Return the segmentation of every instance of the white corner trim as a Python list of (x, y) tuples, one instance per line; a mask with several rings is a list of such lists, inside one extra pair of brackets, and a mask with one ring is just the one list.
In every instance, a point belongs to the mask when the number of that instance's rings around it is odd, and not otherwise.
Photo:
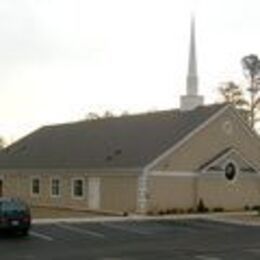
[(226, 105), (216, 113), (215, 113), (202, 124), (200, 125), (191, 132), (188, 134), (177, 143), (167, 150), (162, 154), (155, 159), (146, 166), (144, 167), (145, 171), (149, 171), (151, 169), (157, 164), (161, 161), (163, 160), (172, 153), (185, 143), (192, 137), (197, 133), (207, 126), (213, 121), (215, 120), (221, 115), (228, 109), (230, 108), (230, 105)]
[(88, 207), (93, 210), (97, 210), (100, 209), (101, 205), (101, 185), (101, 181), (100, 177), (89, 177), (87, 182), (88, 188), (87, 187), (88, 195), (87, 193), (88, 199)]
[(161, 177), (159, 176), (166, 177), (195, 177), (199, 176), (199, 174), (195, 172), (191, 172), (171, 171), (173, 172), (169, 171), (150, 171), (152, 172), (148, 175), (151, 176), (156, 176)]
[(141, 214), (145, 214), (147, 210), (148, 198), (148, 171), (146, 170), (145, 169), (139, 177), (138, 176), (137, 191), (137, 212)]

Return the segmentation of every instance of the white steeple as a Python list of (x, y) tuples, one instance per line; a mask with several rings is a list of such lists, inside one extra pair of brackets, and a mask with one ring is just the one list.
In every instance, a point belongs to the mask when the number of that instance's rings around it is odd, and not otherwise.
[(181, 97), (181, 110), (191, 110), (197, 107), (198, 106), (203, 105), (203, 96), (199, 96), (198, 93), (198, 82), (199, 84), (197, 73), (197, 62), (196, 55), (195, 26), (195, 20), (194, 16), (192, 16), (191, 21), (191, 25), (190, 44), (189, 57), (188, 72), (186, 84), (186, 95)]

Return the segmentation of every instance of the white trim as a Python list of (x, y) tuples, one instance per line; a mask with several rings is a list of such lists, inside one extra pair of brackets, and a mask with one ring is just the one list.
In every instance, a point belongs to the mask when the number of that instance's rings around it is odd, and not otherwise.
[(156, 176), (169, 177), (167, 176), (172, 177), (195, 177), (199, 176), (199, 174), (195, 172), (183, 172), (179, 171), (181, 172), (174, 171), (170, 172), (171, 171), (153, 171), (148, 175), (152, 176)]
[[(60, 198), (61, 196), (61, 186), (62, 188), (61, 181), (62, 183), (61, 177), (59, 177), (51, 176), (50, 179), (49, 187), (50, 195), (51, 198)], [(53, 180), (58, 180), (59, 182), (59, 194), (57, 195), (52, 193), (53, 190), (52, 189), (53, 186), (52, 185)]]
[(225, 106), (217, 112), (215, 113), (202, 124), (201, 124), (191, 132), (188, 134), (177, 143), (163, 153), (147, 165), (146, 165), (144, 169), (146, 170), (150, 170), (152, 168), (161, 161), (163, 160), (172, 153), (180, 147), (185, 143), (197, 133), (207, 126), (213, 121), (215, 120), (229, 108), (230, 108), (230, 105), (227, 105)]
[[(39, 197), (41, 193), (41, 177), (39, 176), (31, 176), (30, 179), (30, 196), (33, 197)], [(39, 193), (34, 193), (33, 190), (33, 182), (34, 180), (38, 180), (39, 182)]]
[[(83, 200), (85, 197), (85, 179), (81, 177), (73, 177), (71, 180), (71, 197), (74, 199), (79, 200)], [(77, 180), (81, 180), (82, 182), (82, 196), (75, 196), (74, 189), (74, 182)]]
[(147, 210), (147, 204), (148, 198), (147, 200), (148, 194), (147, 195), (148, 185), (148, 171), (146, 170), (145, 169), (139, 177), (138, 176), (137, 194), (137, 211), (142, 214), (145, 214)]
[(88, 196), (88, 207), (93, 210), (97, 210), (100, 209), (100, 204), (101, 195), (100, 193), (101, 181), (100, 177), (89, 177), (87, 186), (88, 188), (87, 192)]
[(233, 108), (232, 110), (233, 114), (237, 117), (244, 127), (244, 129), (255, 139), (253, 140), (257, 140), (258, 144), (259, 146), (260, 144), (260, 140), (259, 135), (257, 135), (255, 131), (251, 129), (244, 119), (243, 118), (240, 113), (239, 114), (237, 110)]
[[(202, 173), (205, 174), (203, 173), (208, 173), (208, 169), (213, 165), (216, 164), (224, 158), (228, 156), (231, 152), (235, 151), (234, 148), (231, 148), (230, 150), (223, 154), (215, 160), (213, 161), (208, 165), (201, 170)], [(219, 172), (218, 170), (217, 172)]]

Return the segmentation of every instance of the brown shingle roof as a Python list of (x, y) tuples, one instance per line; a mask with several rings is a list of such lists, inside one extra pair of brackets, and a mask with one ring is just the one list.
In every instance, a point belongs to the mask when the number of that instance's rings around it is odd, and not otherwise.
[(0, 156), (0, 168), (11, 168), (15, 169), (24, 168), (74, 168), (78, 169), (83, 168), (89, 169), (116, 168), (136, 168), (143, 167), (165, 151), (174, 145), (194, 129), (204, 122), (223, 107), (223, 105), (214, 105), (206, 107), (199, 107), (193, 111), (185, 112), (178, 110), (163, 111), (145, 114), (134, 115), (115, 118), (111, 118), (43, 127), (3, 150)]

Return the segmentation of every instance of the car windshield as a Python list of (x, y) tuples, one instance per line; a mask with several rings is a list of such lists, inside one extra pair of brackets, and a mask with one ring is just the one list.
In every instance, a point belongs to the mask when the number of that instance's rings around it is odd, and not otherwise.
[(9, 200), (11, 201), (0, 201), (0, 211), (5, 212), (18, 212), (25, 211), (27, 210), (27, 206), (23, 203), (19, 201), (13, 200)]

